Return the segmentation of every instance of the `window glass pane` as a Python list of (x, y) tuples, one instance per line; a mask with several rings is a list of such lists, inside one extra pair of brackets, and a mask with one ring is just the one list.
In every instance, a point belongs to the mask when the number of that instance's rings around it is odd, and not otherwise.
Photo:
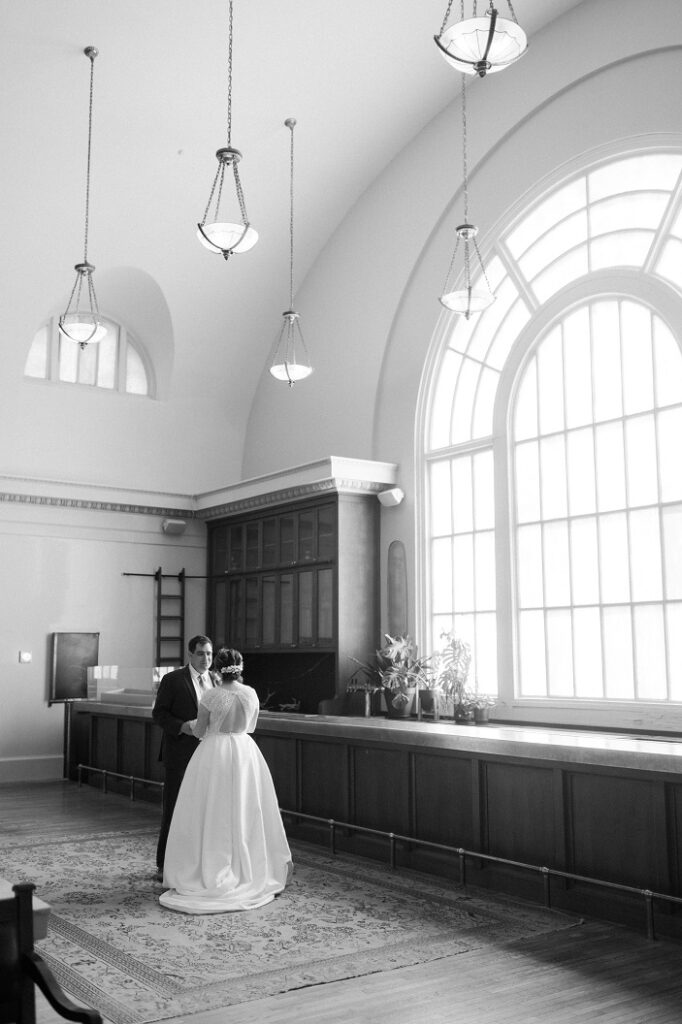
[(634, 695), (634, 687), (631, 620), (630, 608), (606, 607), (604, 611), (603, 625), (604, 629), (603, 636), (605, 675), (605, 697), (615, 699), (632, 699)]
[(148, 394), (148, 383), (145, 368), (142, 360), (140, 356), (129, 341), (126, 347), (126, 392), (128, 393), (144, 395)]
[(47, 377), (48, 369), (48, 341), (50, 334), (50, 328), (46, 325), (37, 332), (33, 340), (26, 362), (24, 372), (26, 376), (44, 379)]
[(625, 471), (622, 421), (617, 423), (603, 424), (596, 428), (595, 441), (597, 477), (598, 507), (600, 511), (605, 511), (624, 508), (626, 503), (625, 496)]
[(575, 674), (575, 691), (577, 697), (596, 699), (603, 696), (601, 627), (599, 609), (595, 607), (586, 607), (573, 610), (573, 627)]
[(77, 381), (79, 344), (71, 340), (66, 338), (60, 332), (59, 336), (59, 379), (64, 382), (74, 383)]
[(454, 608), (457, 613), (474, 611), (473, 538), (471, 534), (453, 538), (453, 567), (454, 589)]
[(97, 377), (97, 387), (112, 389), (116, 386), (116, 371), (118, 348), (118, 330), (114, 324), (106, 321), (107, 333), (98, 346)]
[(546, 618), (547, 638), (547, 652), (549, 683), (549, 694), (554, 697), (573, 696), (573, 665), (571, 619), (569, 610), (561, 611), (549, 611)]
[(599, 555), (597, 535), (597, 523), (595, 518), (573, 520), (570, 525), (572, 598), (574, 605), (593, 605), (599, 603)]
[(667, 698), (667, 685), (665, 655), (665, 644), (662, 607), (646, 605), (634, 608), (634, 630), (636, 665), (637, 695), (640, 699), (663, 700)]
[(493, 434), (493, 416), (494, 406), (499, 380), (499, 373), (488, 368), (484, 367), (481, 372), (478, 389), (475, 401), (472, 437), (477, 438), (489, 436)]
[(520, 608), (541, 608), (544, 602), (543, 597), (542, 551), (541, 546), (541, 529), (539, 525), (520, 527), (517, 533), (517, 572), (518, 602)]
[(662, 597), (661, 548), (658, 509), (646, 509), (630, 513), (630, 545), (632, 588), (632, 600), (637, 601), (660, 601)]
[(587, 274), (589, 270), (587, 245), (583, 245), (579, 248), (568, 253), (553, 264), (532, 282), (533, 289), (539, 301), (544, 302), (567, 284)]
[(563, 364), (561, 330), (557, 327), (544, 338), (537, 351), (540, 434), (548, 434), (564, 428), (563, 374)]
[(437, 384), (431, 410), (429, 448), (433, 450), (450, 444), (450, 434), (452, 410), (452, 402), (462, 358), (459, 354), (446, 349), (439, 372)]
[(682, 505), (664, 507), (662, 511), (662, 522), (664, 553), (665, 577), (665, 597), (670, 600), (682, 599)]
[(489, 365), (501, 369), (505, 364), (513, 345), (517, 340), (522, 330), (530, 319), (530, 313), (526, 304), (522, 300), (518, 300), (513, 306), (509, 314), (503, 322), (493, 341), (488, 353), (487, 360)]
[(682, 701), (682, 604), (674, 604), (666, 606), (666, 619), (668, 643), (668, 676), (670, 683), (670, 700)]
[(528, 438), (534, 438), (538, 436), (537, 372), (537, 363), (535, 358), (532, 358), (526, 367), (517, 392), (514, 411), (514, 435), (516, 440), (522, 440)]
[(462, 364), (455, 393), (452, 417), (452, 442), (457, 443), (471, 439), (473, 401), (481, 368), (479, 364), (465, 357)]
[(430, 531), (432, 536), (450, 533), (452, 528), (451, 515), (451, 496), (450, 463), (445, 461), (436, 462), (430, 465), (430, 493), (429, 498), (431, 518), (431, 527)]
[(474, 534), (475, 566), (475, 609), (480, 610), (494, 610), (496, 606), (496, 583), (494, 533), (490, 531)]
[(653, 317), (654, 354), (656, 402), (659, 407), (680, 402), (680, 380), (682, 376), (682, 357), (679, 346), (667, 325), (659, 317)]
[(627, 480), (628, 490), (628, 502), (631, 507), (658, 503), (658, 482), (654, 418), (651, 414), (626, 421), (625, 426)]
[(617, 303), (610, 301), (593, 303), (591, 307), (591, 321), (593, 372), (594, 408), (596, 421), (607, 420), (622, 415), (620, 347), (620, 325)]
[(92, 344), (88, 344), (84, 349), (80, 349), (78, 356), (78, 383), (95, 386), (96, 382), (98, 351), (99, 345)]
[(547, 230), (548, 226), (555, 224), (586, 205), (586, 188), (585, 179), (581, 177), (554, 192), (551, 196), (541, 202), (507, 235), (505, 242), (514, 257), (518, 258), (537, 237)]
[(644, 189), (662, 189), (668, 191), (675, 187), (682, 162), (678, 155), (657, 153), (636, 156), (614, 161), (589, 173), (589, 195), (591, 203), (606, 196), (627, 192), (634, 192)]
[(592, 423), (593, 418), (592, 401), (592, 383), (589, 312), (587, 307), (582, 307), (565, 318), (563, 325), (566, 405), (566, 427), (571, 428)]
[(554, 522), (544, 525), (543, 530), (544, 580), (545, 584), (545, 604), (549, 607), (570, 605), (570, 574), (568, 536), (568, 524), (564, 522)]
[(642, 267), (649, 253), (654, 237), (653, 233), (649, 232), (623, 231), (602, 236), (590, 243), (590, 260), (592, 272), (609, 267), (626, 266)]
[(656, 265), (655, 269), (658, 274), (679, 288), (682, 288), (682, 241), (671, 238), (665, 244), (661, 255)]
[(433, 540), (431, 547), (431, 573), (432, 609), (435, 614), (451, 613), (452, 609), (452, 569), (453, 565), (452, 550), (452, 541), (448, 538)]
[(624, 400), (624, 413), (629, 414), (652, 409), (654, 404), (651, 314), (638, 303), (623, 302), (621, 308), (622, 365)]
[(470, 457), (453, 460), (452, 465), (452, 493), (453, 515), (453, 533), (471, 532), (473, 525), (472, 492), (472, 463)]
[(521, 611), (519, 618), (519, 678), (520, 682), (519, 695), (523, 697), (546, 696), (547, 690), (545, 654), (544, 614), (540, 611)]
[(485, 361), (491, 340), (495, 335), (499, 326), (518, 296), (518, 291), (511, 279), (507, 278), (498, 288), (495, 293), (495, 301), (486, 311), (484, 317), (480, 318), (478, 326), (467, 354), (473, 358)]
[(599, 528), (601, 595), (605, 603), (629, 602), (630, 598), (628, 542), (626, 517), (624, 513), (599, 517)]
[(515, 451), (515, 485), (517, 520), (520, 523), (540, 520), (540, 514), (539, 445), (535, 442), (528, 442), (518, 446)]
[(540, 472), (543, 520), (567, 515), (566, 462), (565, 439), (563, 435), (543, 439), (540, 443)]
[(519, 266), (524, 276), (528, 279), (532, 279), (558, 257), (562, 256), (566, 251), (577, 246), (587, 238), (588, 232), (587, 211), (582, 209), (551, 229), (529, 248), (525, 255), (519, 261)]
[(664, 502), (681, 500), (682, 496), (682, 463), (679, 452), (680, 442), (682, 435), (682, 408), (664, 410), (658, 416), (659, 463), (660, 471), (661, 498)]
[(582, 515), (596, 512), (596, 489), (594, 443), (593, 430), (589, 428), (570, 432), (566, 437), (567, 449), (567, 466), (569, 506), (571, 515)]
[(479, 692), (494, 695), (498, 694), (497, 661), (497, 637), (496, 620), (494, 614), (481, 614), (476, 616), (476, 632), (474, 648), (474, 680)]
[(590, 209), (590, 229), (593, 236), (603, 234), (622, 229), (625, 224), (631, 228), (647, 228), (656, 230), (667, 208), (669, 201), (669, 194), (662, 192), (640, 192), (608, 198), (592, 205)]
[(488, 450), (476, 454), (473, 459), (474, 475), (474, 520), (476, 529), (493, 529), (495, 522), (494, 489), (494, 468), (492, 451)]

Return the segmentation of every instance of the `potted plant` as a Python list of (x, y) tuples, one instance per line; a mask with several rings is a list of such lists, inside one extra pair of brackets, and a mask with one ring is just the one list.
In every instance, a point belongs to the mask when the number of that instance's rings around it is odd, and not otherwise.
[(375, 652), (375, 662), (372, 666), (353, 659), (364, 670), (365, 678), (364, 687), (382, 688), (388, 716), (404, 718), (416, 713), (419, 690), (429, 685), (431, 680), (431, 671), (428, 664), (429, 657), (419, 657), (416, 644), (408, 635), (393, 636), (384, 634), (385, 644)]
[(470, 693), (469, 705), (473, 708), (474, 720), (478, 724), (483, 724), (488, 722), (490, 709), (498, 702), (494, 696), (480, 693)]
[(441, 633), (441, 647), (435, 657), (434, 717), (441, 715), (452, 717), (457, 721), (473, 721), (474, 711), (472, 704), (473, 696), (467, 688), (467, 683), (471, 661), (471, 648), (467, 642), (455, 636), (451, 630)]

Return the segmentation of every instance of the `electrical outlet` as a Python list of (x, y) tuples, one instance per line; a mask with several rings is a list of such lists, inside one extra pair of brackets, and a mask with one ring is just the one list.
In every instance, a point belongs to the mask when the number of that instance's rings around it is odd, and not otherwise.
[(27, 664), (32, 662), (32, 653), (28, 651), (19, 651), (19, 663), (23, 664)]

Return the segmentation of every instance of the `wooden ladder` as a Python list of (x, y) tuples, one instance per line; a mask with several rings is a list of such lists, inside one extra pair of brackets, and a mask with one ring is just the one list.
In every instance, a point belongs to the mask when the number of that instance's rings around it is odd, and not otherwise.
[(185, 571), (183, 567), (178, 574), (164, 574), (160, 566), (154, 574), (156, 584), (156, 665), (180, 667), (185, 661)]

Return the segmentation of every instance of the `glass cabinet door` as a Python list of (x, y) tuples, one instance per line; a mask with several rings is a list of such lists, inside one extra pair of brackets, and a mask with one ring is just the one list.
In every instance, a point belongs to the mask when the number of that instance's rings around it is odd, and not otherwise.
[(261, 588), (261, 641), (263, 646), (275, 646), (277, 642), (276, 613), (277, 603), (277, 578), (272, 575), (262, 577)]
[(333, 597), (334, 573), (333, 568), (320, 568), (317, 573), (317, 640), (320, 645), (332, 645), (334, 638), (334, 601)]
[(321, 507), (318, 511), (318, 547), (317, 556), (320, 561), (333, 561), (336, 555), (336, 530), (335, 507), (331, 505)]
[(227, 554), (228, 534), (228, 528), (224, 526), (213, 529), (211, 536), (211, 550), (210, 573), (215, 574), (223, 573), (227, 570), (228, 564)]
[(216, 646), (220, 645), (225, 642), (228, 631), (227, 606), (228, 606), (228, 588), (227, 579), (212, 582), (212, 595), (213, 639)]
[(244, 527), (241, 523), (240, 525), (229, 526), (229, 569), (233, 571), (237, 571), (242, 569), (244, 564)]
[(246, 648), (259, 646), (260, 637), (259, 594), (259, 582), (257, 577), (248, 577), (245, 582), (245, 644)]
[(298, 543), (297, 562), (311, 562), (315, 557), (315, 542), (316, 510), (306, 510), (300, 512), (298, 516)]
[(279, 643), (284, 646), (292, 646), (294, 642), (294, 589), (295, 583), (293, 574), (280, 574), (279, 583)]
[(298, 574), (298, 641), (301, 645), (310, 646), (314, 644), (315, 640), (314, 617), (314, 571), (303, 571)]
[(260, 550), (260, 522), (246, 523), (245, 558), (245, 566), (247, 570), (251, 570), (259, 568), (261, 555)]
[(269, 568), (274, 567), (277, 563), (277, 519), (274, 517), (270, 517), (263, 520), (262, 525), (262, 543), (261, 564), (263, 568)]
[(228, 645), (241, 650), (244, 646), (244, 581), (240, 578), (228, 580), (229, 591), (228, 628), (228, 634), (225, 640)]
[(296, 520), (294, 514), (289, 514), (279, 517), (280, 542), (279, 560), (282, 565), (289, 565), (293, 564), (296, 558), (296, 537), (295, 528)]

